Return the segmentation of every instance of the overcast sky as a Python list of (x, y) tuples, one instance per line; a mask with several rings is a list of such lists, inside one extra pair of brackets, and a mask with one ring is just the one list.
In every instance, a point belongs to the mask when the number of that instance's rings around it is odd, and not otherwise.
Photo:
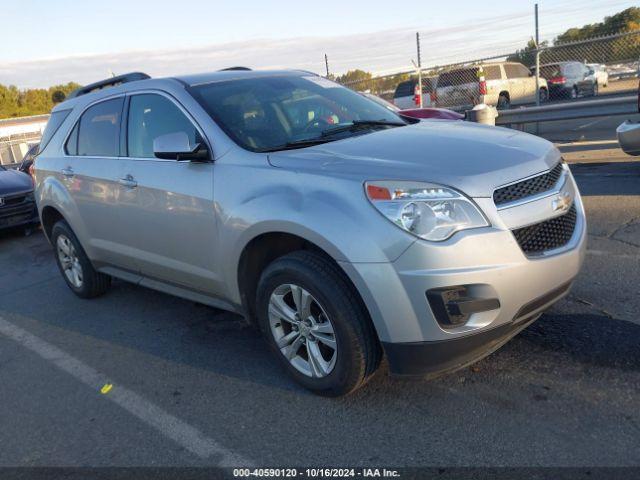
[[(369, 1), (349, 0), (262, 0), (217, 1), (213, 0), (83, 0), (0, 0), (2, 27), (0, 31), (0, 83), (29, 87), (43, 87), (70, 81), (85, 83), (134, 70), (160, 76), (208, 71), (235, 65), (243, 65), (258, 68), (301, 68), (324, 74), (324, 53), (328, 55), (332, 73), (343, 73), (349, 69), (360, 68), (380, 74), (408, 69), (415, 53), (415, 31), (421, 32), (423, 64), (429, 66), (511, 52), (523, 46), (534, 33), (534, 1), (529, 0)], [(541, 39), (549, 39), (571, 27), (595, 22), (637, 3), (624, 0), (539, 0)]]

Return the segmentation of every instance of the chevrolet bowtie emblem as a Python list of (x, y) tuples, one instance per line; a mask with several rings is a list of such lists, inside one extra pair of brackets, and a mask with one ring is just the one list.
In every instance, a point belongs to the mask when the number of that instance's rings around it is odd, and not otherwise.
[(570, 208), (572, 204), (572, 200), (571, 195), (567, 192), (561, 192), (552, 202), (552, 207), (553, 211), (565, 211)]

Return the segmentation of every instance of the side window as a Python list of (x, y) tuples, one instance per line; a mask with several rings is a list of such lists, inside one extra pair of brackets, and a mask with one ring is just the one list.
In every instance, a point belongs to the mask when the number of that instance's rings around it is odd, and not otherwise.
[(87, 109), (80, 119), (79, 126), (77, 145), (77, 154), (81, 156), (94, 156), (117, 157), (119, 154), (119, 137), (123, 98), (118, 98), (99, 103)]
[(66, 154), (75, 156), (78, 155), (78, 140), (79, 122), (77, 122), (74, 127), (66, 142), (65, 146)]
[(489, 81), (490, 80), (500, 80), (502, 76), (499, 64), (494, 66), (492, 66), (484, 67), (485, 79), (485, 80)]
[(523, 65), (519, 64), (515, 66), (518, 68), (519, 72), (519, 76), (522, 77), (527, 78), (531, 76), (531, 73), (529, 69)]
[(130, 99), (127, 132), (127, 140), (128, 156), (142, 158), (154, 158), (153, 141), (160, 136), (172, 133), (183, 132), (188, 135), (191, 145), (198, 143), (201, 139), (194, 125), (172, 101), (162, 95), (154, 94), (133, 95)]
[(515, 64), (505, 64), (504, 66), (506, 74), (508, 79), (517, 78), (528, 77), (529, 75), (527, 69), (521, 65)]

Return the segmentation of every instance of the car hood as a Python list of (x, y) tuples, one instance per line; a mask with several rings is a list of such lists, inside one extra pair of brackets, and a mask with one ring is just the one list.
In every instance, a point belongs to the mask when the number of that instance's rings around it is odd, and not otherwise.
[(302, 171), (313, 171), (330, 175), (350, 175), (362, 180), (407, 180), (432, 182), (454, 187), (473, 197), (490, 197), (496, 187), (548, 170), (560, 160), (560, 154), (553, 144), (538, 137), (501, 127), (493, 127), (460, 121), (442, 121), (424, 121), (410, 126), (388, 129), (303, 149), (274, 152), (269, 155), (269, 161), (273, 166)]
[(3, 196), (21, 192), (28, 191), (33, 189), (33, 184), (30, 176), (24, 173), (13, 170), (0, 170), (0, 196)]

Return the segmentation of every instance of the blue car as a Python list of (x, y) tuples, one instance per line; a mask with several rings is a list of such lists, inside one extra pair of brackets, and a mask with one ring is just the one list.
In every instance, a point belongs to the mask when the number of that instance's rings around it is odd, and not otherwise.
[(27, 174), (14, 170), (8, 169), (0, 165), (0, 230), (7, 228), (21, 226), (27, 226), (38, 223), (39, 221), (34, 195), (34, 186), (31, 177)]

